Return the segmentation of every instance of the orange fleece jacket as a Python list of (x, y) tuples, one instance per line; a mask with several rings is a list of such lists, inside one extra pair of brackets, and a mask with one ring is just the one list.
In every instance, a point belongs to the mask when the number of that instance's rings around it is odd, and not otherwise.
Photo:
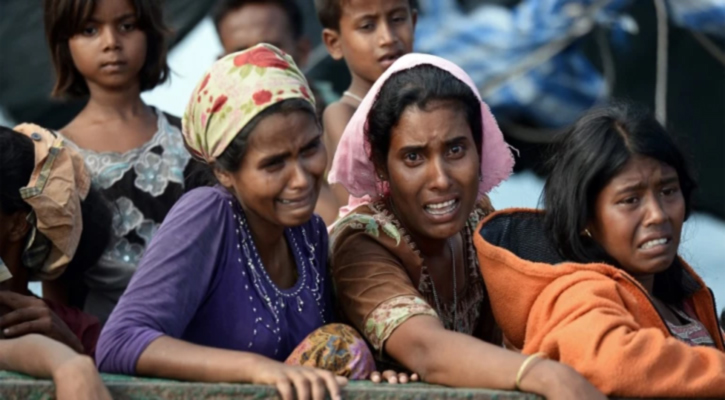
[[(643, 287), (632, 277), (620, 269), (604, 264), (585, 264), (566, 262), (553, 264), (526, 260), (515, 253), (525, 252), (532, 259), (531, 241), (537, 240), (529, 228), (517, 231), (517, 227), (531, 227), (532, 216), (541, 220), (541, 213), (534, 210), (513, 209), (496, 212), (481, 222), (474, 239), (480, 265), (495, 316), (508, 342), (526, 354), (545, 352), (550, 358), (571, 366), (607, 395), (630, 397), (725, 397), (725, 350), (711, 292), (687, 264), (684, 269), (702, 286), (690, 300), (698, 317), (715, 341), (718, 348), (691, 346), (673, 337)], [(546, 235), (542, 228), (539, 236)]]

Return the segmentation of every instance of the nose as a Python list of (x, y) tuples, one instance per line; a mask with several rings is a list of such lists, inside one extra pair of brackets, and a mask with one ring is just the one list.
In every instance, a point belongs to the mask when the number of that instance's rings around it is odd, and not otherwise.
[(120, 49), (121, 45), (118, 34), (114, 28), (110, 27), (103, 28), (101, 38), (102, 36), (103, 50), (107, 51)]
[(301, 162), (295, 163), (288, 182), (288, 186), (290, 190), (297, 191), (302, 191), (306, 190), (309, 185), (310, 179), (310, 175), (304, 166)]
[(447, 191), (451, 185), (451, 180), (446, 169), (446, 165), (440, 157), (431, 161), (428, 166), (428, 176), (429, 188), (434, 191), (441, 192)]
[(662, 204), (662, 199), (658, 196), (647, 196), (645, 204), (645, 215), (644, 222), (645, 226), (654, 226), (662, 224), (668, 219), (665, 209)]
[(379, 23), (378, 36), (379, 46), (384, 47), (391, 46), (395, 41), (395, 36), (393, 31), (390, 26), (389, 22), (386, 21), (380, 24)]

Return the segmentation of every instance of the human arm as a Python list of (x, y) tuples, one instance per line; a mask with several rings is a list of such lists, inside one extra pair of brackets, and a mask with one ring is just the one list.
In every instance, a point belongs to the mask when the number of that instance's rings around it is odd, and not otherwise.
[[(355, 108), (343, 102), (336, 102), (327, 107), (323, 114), (324, 140), (328, 156), (328, 164), (326, 170), (328, 173), (333, 162), (339, 142), (348, 123), (355, 112)], [(333, 184), (328, 186), (336, 201), (338, 208), (348, 204), (349, 193), (341, 184)]]
[(57, 398), (61, 400), (80, 399), (110, 399), (110, 395), (101, 380), (92, 361), (89, 357), (78, 354), (63, 344), (41, 335), (31, 334), (17, 338), (0, 340), (0, 370), (8, 370), (22, 373), (39, 378), (51, 378), (55, 381)]
[(207, 382), (242, 382), (275, 386), (284, 400), (291, 400), (295, 391), (298, 399), (323, 399), (327, 391), (333, 399), (340, 399), (340, 387), (348, 383), (345, 378), (335, 376), (330, 372), (306, 367), (290, 366), (254, 353), (220, 349), (197, 345), (167, 336), (162, 336), (152, 342), (140, 356), (136, 369), (138, 374), (183, 380)]
[[(0, 327), (7, 338), (14, 338), (33, 333), (47, 336), (68, 346), (77, 353), (84, 353), (85, 349), (80, 340), (60, 316), (53, 311), (44, 301), (33, 296), (28, 296), (8, 291), (0, 291), (0, 304), (10, 310), (0, 318)], [(99, 330), (96, 325), (96, 334)]]
[[(467, 335), (445, 330), (431, 306), (420, 295), (410, 281), (401, 262), (402, 255), (395, 255), (382, 247), (381, 241), (362, 231), (349, 235), (339, 235), (336, 240), (333, 265), (334, 276), (341, 304), (347, 316), (362, 332), (377, 351), (383, 351), (410, 370), (416, 373), (426, 382), (458, 387), (480, 387), (513, 390), (516, 376), (526, 357)], [(558, 363), (542, 360), (531, 365), (521, 383), (521, 388), (553, 398), (575, 399), (580, 398), (604, 398), (589, 383), (570, 368)], [(361, 226), (372, 226), (361, 219)], [(385, 238), (389, 247), (394, 242)], [(380, 229), (378, 234), (382, 237), (384, 229)]]
[[(560, 361), (573, 367), (608, 395), (634, 397), (725, 397), (725, 353), (719, 350), (702, 346), (690, 346), (666, 334), (666, 328), (653, 309), (650, 313), (643, 313), (641, 308), (651, 306), (644, 292), (638, 295), (624, 290), (613, 279), (588, 271), (580, 271), (553, 282), (536, 300), (530, 314), (524, 351), (544, 351), (550, 354), (558, 354)], [(656, 317), (644, 327), (641, 322), (648, 314)], [(644, 376), (651, 377), (644, 385), (640, 378)]]
[(289, 399), (294, 387), (301, 398), (319, 398), (325, 394), (325, 388), (334, 396), (339, 396), (339, 384), (330, 373), (309, 368), (292, 367), (252, 353), (196, 345), (180, 339), (202, 303), (208, 295), (210, 286), (225, 259), (224, 243), (226, 234), (235, 235), (232, 209), (229, 205), (230, 197), (221, 195), (219, 189), (203, 188), (188, 193), (174, 206), (148, 248), (129, 286), (109, 319), (98, 343), (97, 360), (100, 369), (107, 372), (209, 382), (250, 382), (276, 385), (285, 399)]
[[(515, 379), (527, 356), (510, 351), (468, 335), (446, 330), (437, 318), (423, 315), (413, 317), (402, 323), (394, 330), (385, 343), (386, 353), (411, 370), (418, 373), (424, 382), (455, 387), (477, 387), (504, 390), (514, 390)], [(530, 364), (521, 381), (521, 390), (536, 393), (552, 399), (602, 399), (606, 398), (581, 376), (565, 365), (547, 359)]]

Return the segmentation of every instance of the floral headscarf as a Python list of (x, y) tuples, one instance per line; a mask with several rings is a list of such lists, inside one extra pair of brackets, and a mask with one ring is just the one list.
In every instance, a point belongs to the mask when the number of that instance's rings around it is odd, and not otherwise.
[(20, 193), (24, 201), (32, 207), (32, 212), (27, 216), (32, 228), (22, 258), (23, 264), (30, 269), (34, 277), (42, 279), (53, 279), (60, 275), (73, 258), (78, 246), (83, 228), (81, 204), (88, 194), (91, 184), (91, 179), (82, 156), (67, 146), (61, 137), (45, 129), (33, 124), (21, 124), (13, 129), (29, 137), (35, 145), (35, 167), (27, 186), (20, 189)]
[[(380, 194), (380, 187), (376, 177), (374, 165), (370, 158), (370, 147), (365, 133), (368, 115), (374, 102), (386, 81), (395, 73), (421, 65), (432, 65), (448, 72), (471, 88), (475, 95), (480, 99), (478, 91), (471, 78), (459, 67), (451, 62), (436, 56), (412, 53), (400, 58), (376, 81), (363, 100), (346, 127), (339, 143), (328, 178), (329, 183), (341, 183), (351, 195), (348, 206), (341, 210), (342, 214)], [(483, 129), (480, 167), (482, 180), (479, 185), (478, 194), (480, 198), (509, 177), (513, 170), (514, 162), (513, 156), (487, 104), (481, 101), (482, 125)]]
[(315, 102), (305, 78), (290, 56), (270, 44), (260, 44), (252, 48), (225, 56), (213, 64), (195, 89), (183, 117), (183, 134), (187, 147), (195, 158), (212, 164), (224, 151), (240, 131), (257, 115), (267, 108), (284, 100), (298, 98), (308, 101), (314, 107)]

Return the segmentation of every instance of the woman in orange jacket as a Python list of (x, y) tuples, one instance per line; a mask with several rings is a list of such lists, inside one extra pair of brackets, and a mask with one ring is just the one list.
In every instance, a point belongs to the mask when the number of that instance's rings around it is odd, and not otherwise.
[(695, 186), (684, 156), (664, 129), (651, 115), (627, 103), (592, 111), (581, 119), (564, 137), (553, 160), (551, 172), (544, 189), (545, 211), (523, 210), (505, 210), (493, 214), (480, 223), (475, 240), (480, 265), (495, 317), (502, 329), (508, 345), (528, 354), (539, 354), (570, 365), (606, 394), (627, 397), (725, 397), (725, 348), (713, 296), (700, 277), (678, 255), (682, 227), (691, 209), (691, 196)]

